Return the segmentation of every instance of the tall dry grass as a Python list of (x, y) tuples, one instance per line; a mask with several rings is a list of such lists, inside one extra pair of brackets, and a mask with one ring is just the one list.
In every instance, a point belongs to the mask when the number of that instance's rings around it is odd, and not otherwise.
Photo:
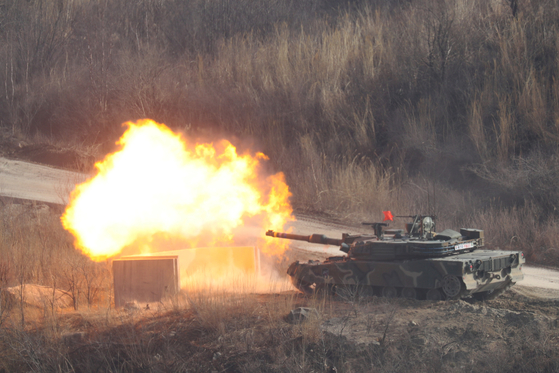
[[(395, 136), (408, 131), (402, 112), (420, 113), (424, 102), (431, 102), (431, 116), (440, 140), (463, 134), (464, 117), (473, 98), (486, 91), (494, 94), (483, 99), (502, 101), (501, 105), (486, 106), (480, 115), (488, 119), (499, 112), (530, 116), (534, 127), (528, 130), (540, 135), (550, 103), (545, 95), (547, 80), (554, 72), (552, 35), (554, 5), (534, 1), (514, 19), (500, 1), (445, 1), (403, 4), (397, 7), (379, 2), (347, 8), (317, 1), (310, 9), (278, 1), (232, 3), (208, 0), (186, 4), (177, 2), (125, 4), (118, 2), (44, 3), (48, 10), (14, 5), (6, 16), (29, 17), (29, 29), (22, 30), (26, 39), (16, 41), (11, 29), (15, 23), (5, 22), (3, 60), (5, 79), (3, 108), (29, 116), (28, 125), (17, 125), (17, 120), (7, 120), (14, 130), (72, 137), (90, 136), (90, 141), (101, 141), (118, 131), (119, 122), (141, 116), (152, 116), (175, 127), (190, 125), (193, 133), (212, 131), (254, 136), (275, 154), (278, 142), (291, 149), (290, 141), (304, 134), (318, 135), (316, 147), (327, 153), (335, 151), (351, 157), (355, 151), (371, 155), (385, 151), (389, 141), (405, 147)], [(503, 139), (516, 134), (499, 135), (501, 127), (486, 119), (483, 123), (487, 131)], [(37, 44), (43, 45), (35, 57), (25, 50)], [(43, 47), (44, 34), (53, 42)], [(19, 99), (15, 91), (25, 92)], [(19, 57), (32, 58), (33, 63)]]
[(51, 139), (97, 148), (101, 154), (111, 151), (125, 121), (148, 116), (185, 133), (188, 138), (211, 140), (227, 136), (240, 147), (254, 147), (269, 155), (274, 168), (285, 172), (297, 208), (334, 214), (341, 218), (359, 220), (388, 208), (406, 214), (436, 209), (427, 190), (439, 190), (437, 206), (444, 226), (466, 219), (470, 214), (455, 205), (491, 215), (532, 204), (543, 212), (538, 230), (556, 221), (554, 193), (544, 185), (553, 182), (553, 173), (531, 178), (529, 183), (506, 184), (478, 170), (506, 170), (521, 179), (525, 173), (516, 160), (530, 161), (531, 157), (546, 157), (549, 168), (554, 170), (558, 141), (557, 29), (558, 4), (549, 1), (449, 0), (404, 2), (319, 0), (295, 3), (283, 0), (243, 1), (210, 0), (190, 1), (39, 1), (7, 3), (0, 22), (1, 127), (13, 135)]

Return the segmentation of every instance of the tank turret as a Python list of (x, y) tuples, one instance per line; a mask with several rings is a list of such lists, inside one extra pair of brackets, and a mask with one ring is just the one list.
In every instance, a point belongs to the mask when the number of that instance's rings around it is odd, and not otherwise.
[(388, 225), (384, 223), (361, 223), (364, 225), (371, 226), (376, 234), (372, 235), (355, 235), (343, 234), (341, 239), (329, 238), (320, 234), (314, 234), (307, 236), (277, 232), (270, 230), (265, 235), (273, 237), (304, 241), (318, 244), (339, 245), (341, 251), (348, 254), (349, 258), (358, 258), (364, 260), (383, 260), (412, 259), (422, 257), (437, 257), (456, 254), (475, 250), (483, 246), (483, 230), (464, 229), (459, 232), (448, 229), (438, 234), (434, 232), (434, 222), (432, 217), (428, 216), (414, 215), (411, 223), (406, 224), (406, 232), (402, 229), (382, 229)]

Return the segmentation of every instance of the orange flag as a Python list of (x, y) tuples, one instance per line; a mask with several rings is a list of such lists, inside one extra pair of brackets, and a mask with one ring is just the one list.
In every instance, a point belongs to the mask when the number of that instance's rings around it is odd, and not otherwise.
[(388, 221), (393, 221), (393, 216), (391, 212), (392, 211), (383, 211), (384, 216), (384, 220), (382, 221), (385, 221), (390, 220)]

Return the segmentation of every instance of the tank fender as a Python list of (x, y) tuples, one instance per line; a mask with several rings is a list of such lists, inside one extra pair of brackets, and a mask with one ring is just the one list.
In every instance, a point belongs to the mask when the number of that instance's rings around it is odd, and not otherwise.
[(524, 279), (524, 275), (522, 271), (521, 266), (517, 266), (516, 268), (512, 268), (511, 271), (511, 273), (507, 276), (510, 276), (511, 280), (511, 282), (515, 283)]
[(467, 290), (470, 290), (475, 289), (478, 287), (478, 283), (474, 277), (474, 275), (472, 274), (464, 274), (462, 277), (463, 282), (465, 285)]

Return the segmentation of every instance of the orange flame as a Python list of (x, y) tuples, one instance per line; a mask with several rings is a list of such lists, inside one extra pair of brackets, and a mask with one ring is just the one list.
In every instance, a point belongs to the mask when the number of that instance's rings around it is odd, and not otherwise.
[(134, 254), (176, 249), (176, 247), (158, 247), (161, 241), (168, 243), (179, 241), (191, 247), (230, 243), (242, 236), (246, 244), (248, 230), (254, 245), (258, 239), (264, 252), (279, 255), (284, 250), (279, 241), (262, 239), (266, 229), (282, 229), (287, 219), (292, 219), (292, 209), (289, 202), (290, 192), (281, 173), (270, 176), (262, 175), (261, 162), (268, 158), (259, 152), (254, 157), (248, 154), (238, 155), (235, 147), (227, 141), (222, 141), (215, 146), (211, 144), (188, 145), (185, 140), (165, 126), (150, 120), (141, 120), (136, 123), (126, 122), (128, 128), (117, 144), (123, 147), (96, 164), (97, 175), (75, 188), (70, 197), (70, 203), (62, 217), (63, 226), (76, 237), (76, 246), (92, 259), (98, 261), (115, 256), (123, 252)]

